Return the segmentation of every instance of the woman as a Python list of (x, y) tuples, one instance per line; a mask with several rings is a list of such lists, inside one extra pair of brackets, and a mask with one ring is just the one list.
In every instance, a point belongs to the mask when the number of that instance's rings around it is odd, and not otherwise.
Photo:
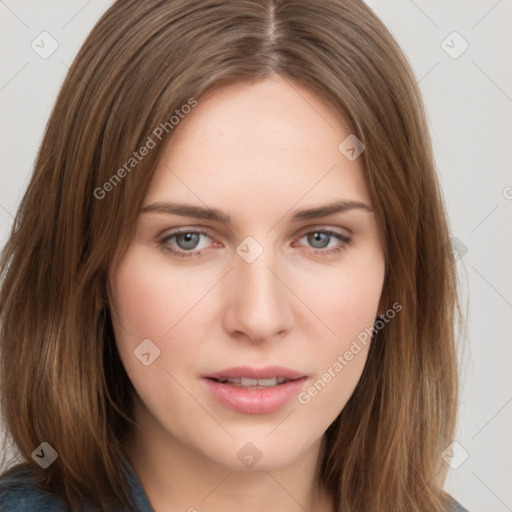
[(406, 60), (384, 25), (363, 2), (126, 0), (115, 2), (93, 29), (75, 60), (52, 112), (32, 177), (2, 258), (1, 325), (1, 401), (7, 436), (24, 461), (0, 479), (0, 507), (10, 510), (122, 510), (162, 511), (189, 510), (438, 511), (465, 510), (442, 490), (447, 467), (440, 455), (452, 441), (455, 424), (457, 381), (453, 326), (456, 300), (454, 263), (420, 95)]

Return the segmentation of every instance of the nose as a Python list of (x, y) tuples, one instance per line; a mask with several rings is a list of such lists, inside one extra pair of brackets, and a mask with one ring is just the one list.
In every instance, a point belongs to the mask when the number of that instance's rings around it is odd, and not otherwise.
[(277, 340), (292, 328), (294, 320), (292, 299), (293, 295), (286, 285), (286, 278), (280, 271), (274, 256), (265, 251), (256, 261), (249, 263), (237, 256), (232, 270), (229, 274), (226, 286), (226, 300), (223, 319), (225, 328), (231, 335), (241, 339), (245, 338), (255, 342), (262, 342), (268, 340)]

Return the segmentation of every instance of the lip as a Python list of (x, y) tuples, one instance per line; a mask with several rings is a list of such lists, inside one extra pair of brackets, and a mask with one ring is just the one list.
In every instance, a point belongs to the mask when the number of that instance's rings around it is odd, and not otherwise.
[(292, 380), (299, 379), (306, 376), (305, 374), (298, 371), (280, 366), (269, 366), (260, 368), (256, 368), (247, 366), (239, 366), (204, 375), (205, 378), (216, 379), (241, 377), (257, 379), (266, 379), (276, 377), (283, 377)]
[[(248, 414), (262, 414), (271, 413), (283, 407), (298, 395), (307, 378), (303, 373), (287, 368), (276, 366), (272, 366), (261, 368), (244, 367), (231, 368), (206, 375), (202, 379), (211, 395), (222, 405), (237, 412)], [(246, 389), (219, 382), (213, 379), (231, 378), (242, 377), (257, 379), (266, 379), (274, 377), (283, 377), (291, 380), (287, 382), (263, 389)]]

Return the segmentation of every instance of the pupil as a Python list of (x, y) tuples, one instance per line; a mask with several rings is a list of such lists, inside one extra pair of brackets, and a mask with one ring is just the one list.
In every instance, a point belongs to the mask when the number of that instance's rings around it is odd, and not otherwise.
[(190, 249), (194, 249), (198, 243), (199, 239), (199, 235), (196, 233), (186, 233), (182, 234), (178, 234), (176, 238), (176, 242), (179, 247), (184, 250)]
[(329, 234), (317, 232), (312, 234), (308, 235), (308, 242), (315, 248), (323, 248), (327, 246), (329, 242), (330, 236)]

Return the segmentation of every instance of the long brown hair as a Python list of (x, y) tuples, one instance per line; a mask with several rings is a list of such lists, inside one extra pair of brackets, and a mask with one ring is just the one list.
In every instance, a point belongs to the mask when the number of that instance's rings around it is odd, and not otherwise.
[[(41, 487), (59, 492), (74, 511), (86, 500), (103, 509), (130, 504), (129, 491), (122, 472), (122, 439), (133, 425), (133, 388), (115, 348), (109, 305), (108, 275), (132, 235), (138, 213), (162, 147), (173, 131), (168, 127), (159, 143), (127, 173), (119, 172), (159, 125), (166, 123), (176, 111), (214, 85), (239, 81), (254, 81), (276, 73), (317, 93), (344, 117), (366, 148), (363, 158), (368, 188), (384, 239), (387, 268), (382, 298), (385, 308), (398, 301), (404, 310), (374, 336), (366, 366), (352, 398), (325, 434), (321, 478), (333, 495), (338, 510), (446, 511), (448, 497), (442, 490), (447, 466), (439, 456), (452, 439), (455, 424), (457, 386), (454, 320), (457, 306), (455, 273), (447, 223), (421, 98), (408, 62), (385, 26), (362, 1), (248, 0), (118, 0), (100, 19), (81, 48), (65, 80), (49, 120), (31, 179), (0, 261), (3, 283), (0, 297), (1, 407), (6, 433), (4, 449), (9, 441), (35, 473)], [(43, 440), (55, 448), (60, 457), (45, 470), (38, 466), (30, 455)]]

